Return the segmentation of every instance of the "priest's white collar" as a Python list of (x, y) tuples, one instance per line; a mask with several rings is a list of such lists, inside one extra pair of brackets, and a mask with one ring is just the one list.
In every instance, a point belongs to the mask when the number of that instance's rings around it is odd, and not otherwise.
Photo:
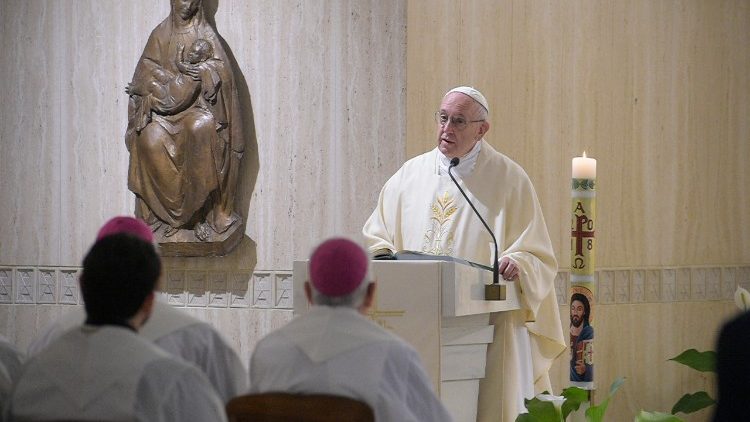
[[(460, 178), (464, 178), (470, 174), (474, 168), (481, 149), (481, 145), (484, 140), (480, 139), (468, 153), (461, 157), (458, 165), (454, 167), (452, 173)], [(446, 156), (438, 149), (438, 174), (447, 176), (451, 159)]]

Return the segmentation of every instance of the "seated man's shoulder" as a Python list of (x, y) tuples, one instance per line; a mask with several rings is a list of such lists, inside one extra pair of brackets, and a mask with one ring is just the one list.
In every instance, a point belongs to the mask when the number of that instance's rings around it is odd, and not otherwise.
[(273, 331), (272, 331), (260, 339), (256, 345), (253, 352), (254, 355), (260, 355), (266, 353), (275, 353), (279, 350), (283, 350), (292, 349), (296, 347), (294, 342), (291, 340), (290, 335), (284, 327)]
[(161, 420), (199, 421), (210, 420), (224, 420), (224, 405), (216, 390), (204, 373), (194, 365), (172, 356), (166, 356), (161, 359), (152, 361), (143, 371), (136, 394), (138, 400), (137, 413), (153, 416), (154, 412), (163, 411), (167, 417)]
[[(109, 327), (95, 328), (88, 326), (81, 326), (70, 330), (61, 337), (60, 341), (54, 343), (50, 347), (51, 353), (47, 357), (53, 356), (57, 353), (62, 353), (71, 357), (71, 359), (80, 360), (82, 365), (95, 363), (103, 367), (111, 366), (125, 376), (130, 369), (125, 365), (118, 365), (118, 362), (130, 362), (133, 367), (146, 366), (151, 362), (171, 357), (172, 356), (147, 339), (140, 336), (135, 332), (124, 328), (113, 328)], [(88, 341), (87, 337), (97, 337)], [(91, 357), (96, 357), (95, 361), (91, 361)]]
[(149, 333), (145, 333), (144, 337), (151, 339), (157, 346), (170, 353), (191, 362), (198, 363), (202, 367), (213, 359), (222, 359), (222, 363), (216, 363), (220, 366), (230, 366), (230, 363), (236, 363), (239, 359), (234, 350), (221, 333), (208, 323), (197, 320), (181, 326), (176, 325), (160, 331), (154, 330)]
[(152, 340), (156, 340), (166, 335), (179, 331), (200, 333), (215, 332), (216, 330), (209, 324), (190, 315), (184, 311), (167, 304), (161, 302), (157, 302), (153, 313), (150, 319), (140, 330), (140, 334), (145, 337)]
[(194, 365), (184, 360), (169, 354), (164, 354), (150, 361), (144, 369), (142, 376), (147, 379), (162, 380), (168, 379), (173, 380), (178, 380), (182, 378), (202, 377), (203, 373)]
[(194, 333), (192, 334), (201, 335), (207, 337), (220, 337), (219, 331), (212, 326), (212, 325), (204, 321), (196, 320), (175, 329), (175, 332)]
[(411, 345), (402, 339), (394, 335), (393, 334), (393, 338), (387, 341), (389, 353), (402, 358), (407, 358), (409, 359), (418, 358), (418, 354), (415, 348)]
[(205, 374), (197, 367), (193, 364), (172, 355), (167, 354), (151, 361), (142, 370), (139, 382), (139, 396), (147, 396), (153, 394), (159, 396), (165, 396), (170, 392), (195, 389), (196, 392), (202, 389), (214, 390)]

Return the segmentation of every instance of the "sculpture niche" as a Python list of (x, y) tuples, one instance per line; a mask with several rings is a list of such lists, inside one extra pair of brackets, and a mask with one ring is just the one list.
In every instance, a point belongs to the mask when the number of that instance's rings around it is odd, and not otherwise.
[(245, 142), (238, 94), (229, 59), (216, 31), (205, 18), (202, 0), (171, 0), (171, 14), (152, 31), (126, 92), (129, 96), (128, 125), (125, 138), (130, 157), (127, 187), (136, 195), (135, 214), (150, 225), (161, 248), (163, 256), (204, 256), (225, 255), (239, 243), (244, 233), (244, 222), (234, 208), (239, 170)]

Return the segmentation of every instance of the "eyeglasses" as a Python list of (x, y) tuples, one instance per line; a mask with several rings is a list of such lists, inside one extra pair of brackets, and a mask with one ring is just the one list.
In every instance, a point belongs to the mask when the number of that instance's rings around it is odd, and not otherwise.
[(456, 117), (450, 116), (438, 110), (435, 114), (435, 121), (442, 127), (446, 126), (450, 120), (450, 123), (456, 131), (461, 131), (465, 129), (469, 123), (472, 123), (485, 121), (485, 119), (473, 120), (467, 120), (463, 117)]

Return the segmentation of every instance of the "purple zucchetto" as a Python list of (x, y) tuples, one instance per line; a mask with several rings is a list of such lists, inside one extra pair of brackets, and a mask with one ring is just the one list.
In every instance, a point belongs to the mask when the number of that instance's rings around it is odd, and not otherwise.
[(309, 278), (312, 284), (317, 291), (327, 296), (336, 297), (344, 296), (356, 290), (367, 277), (369, 261), (369, 257), (361, 247), (349, 239), (341, 238), (332, 238), (321, 243), (314, 251), (309, 262)]
[(97, 235), (96, 240), (98, 241), (106, 236), (123, 233), (135, 236), (149, 243), (153, 243), (153, 234), (150, 228), (141, 220), (133, 217), (125, 216), (118, 216), (111, 219), (101, 227)]

